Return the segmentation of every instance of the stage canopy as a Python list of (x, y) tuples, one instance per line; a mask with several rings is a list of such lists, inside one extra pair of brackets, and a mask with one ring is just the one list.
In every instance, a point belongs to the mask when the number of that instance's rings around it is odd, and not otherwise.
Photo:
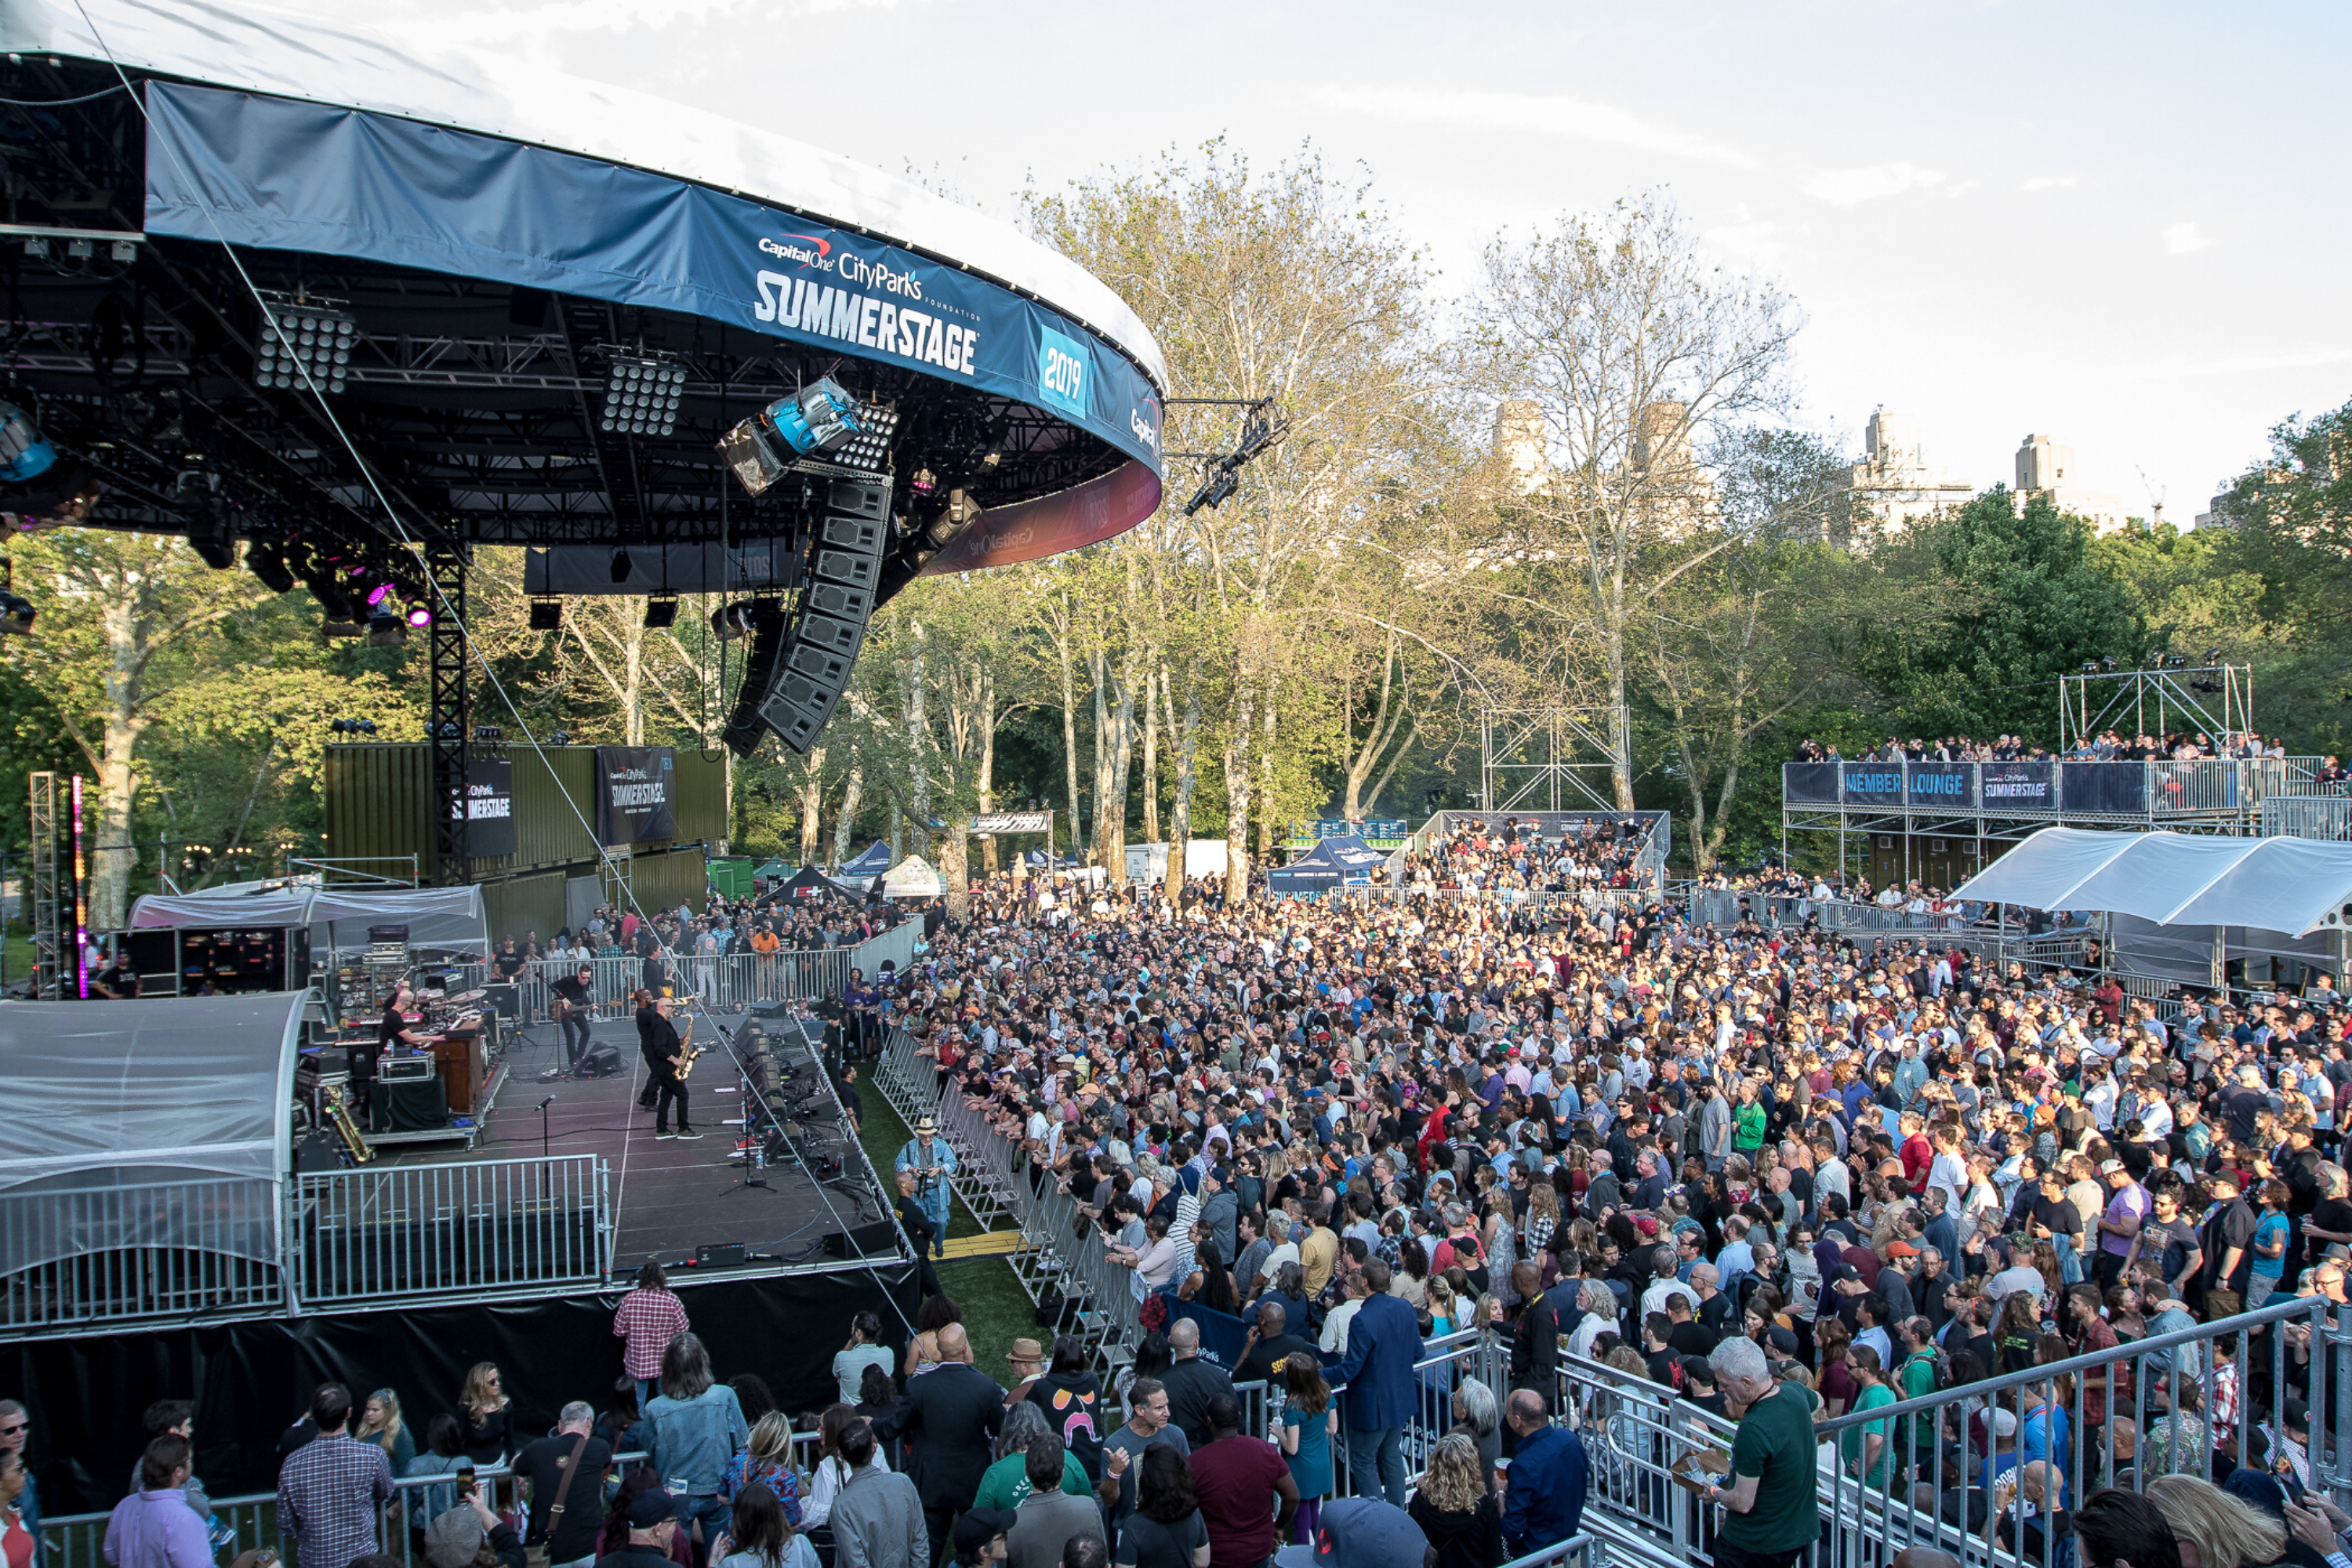
[(1298, 860), (1269, 872), (1268, 889), (1275, 893), (1318, 892), (1346, 884), (1360, 884), (1369, 881), (1376, 869), (1384, 866), (1389, 857), (1370, 847), (1360, 837), (1350, 835), (1325, 838)]
[(145, 895), (134, 902), (130, 923), (133, 930), (263, 928), (297, 925), (309, 927), (314, 950), (366, 947), (369, 926), (383, 924), (406, 925), (412, 947), (488, 957), (489, 939), (479, 887), (410, 889), (328, 889), (309, 881), (239, 883), (187, 895)]
[(2141, 834), (2052, 827), (2035, 833), (1957, 890), (1958, 899), (2051, 910), (2095, 911), (2129, 916), (2160, 926), (2247, 927), (2300, 936), (2352, 925), (2352, 845), (2292, 837), (2237, 837), (2156, 832)]
[(919, 856), (909, 856), (883, 876), (881, 889), (886, 898), (902, 898), (938, 897), (943, 893), (943, 884), (940, 875)]
[(67, 1258), (132, 1247), (186, 1248), (277, 1262), (279, 1184), (290, 1163), (289, 1107), (306, 992), (117, 1002), (0, 1002), (0, 1069), (23, 1113), (0, 1119), (0, 1277)]

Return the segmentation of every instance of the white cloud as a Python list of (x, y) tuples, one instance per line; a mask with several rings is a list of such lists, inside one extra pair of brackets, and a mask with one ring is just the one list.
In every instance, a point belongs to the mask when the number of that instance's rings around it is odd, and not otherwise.
[(1807, 226), (1780, 223), (1758, 216), (1747, 205), (1734, 206), (1728, 222), (1704, 232), (1704, 240), (1725, 254), (1759, 268), (1776, 268), (1796, 238), (1810, 232)]
[(1941, 184), (1945, 174), (1902, 162), (1846, 170), (1825, 170), (1818, 172), (1801, 186), (1804, 194), (1836, 205), (1850, 206), (1870, 200)]
[(1559, 95), (1531, 95), (1486, 91), (1345, 87), (1327, 83), (1311, 95), (1318, 108), (1417, 123), (1446, 123), (1490, 129), (1527, 131), (1563, 138), (1602, 142), (1700, 161), (1746, 167), (1756, 162), (1748, 153), (1689, 132), (1651, 123), (1617, 108)]
[(2072, 189), (2079, 184), (2079, 177), (2073, 175), (2060, 176), (2041, 176), (2030, 177), (2021, 183), (2021, 189), (2027, 192), (2034, 192), (2054, 189)]
[(2194, 222), (2182, 222), (2168, 226), (2163, 230), (2162, 237), (2166, 253), (2177, 255), (2189, 253), (2209, 247), (2214, 243)]

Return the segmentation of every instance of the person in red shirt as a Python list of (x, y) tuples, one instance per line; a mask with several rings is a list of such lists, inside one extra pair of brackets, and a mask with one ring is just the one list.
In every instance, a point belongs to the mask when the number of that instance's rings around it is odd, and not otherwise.
[(1924, 1196), (1934, 1161), (1933, 1148), (1925, 1132), (1925, 1121), (1915, 1112), (1904, 1112), (1897, 1124), (1906, 1136), (1898, 1150), (1904, 1181), (1915, 1196)]
[[(1210, 1540), (1210, 1568), (1259, 1568), (1286, 1538), (1300, 1496), (1279, 1449), (1265, 1440), (1242, 1435), (1239, 1403), (1229, 1394), (1210, 1398), (1205, 1410), (1212, 1440), (1191, 1453), (1190, 1460), (1199, 1510)], [(1278, 1510), (1269, 1507), (1278, 1499)]]

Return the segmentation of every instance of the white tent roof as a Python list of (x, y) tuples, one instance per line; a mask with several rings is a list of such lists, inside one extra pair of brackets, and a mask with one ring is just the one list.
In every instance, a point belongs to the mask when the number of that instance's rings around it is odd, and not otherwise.
[(479, 887), (409, 889), (328, 889), (308, 881), (241, 883), (187, 895), (143, 895), (133, 903), (130, 922), (132, 929), (261, 927), (308, 925), (314, 948), (359, 947), (368, 943), (367, 927), (375, 924), (405, 924), (412, 946), (488, 956), (489, 940)]
[(939, 873), (919, 857), (909, 855), (882, 878), (882, 891), (886, 897), (938, 897), (943, 892), (943, 882)]
[(2297, 838), (2197, 836), (2161, 832), (2137, 834), (2052, 827), (2035, 833), (1957, 890), (1959, 899), (2047, 910), (2092, 910), (2131, 915), (2160, 925), (2243, 926), (2299, 935), (2352, 925), (2352, 845)]
[(131, 1247), (189, 1247), (268, 1260), (277, 1258), (277, 1188), (290, 1162), (289, 1113), (305, 992), (115, 1002), (0, 1002), (0, 1072), (22, 1113), (0, 1119), (0, 1200), (11, 1213), (0, 1228), (0, 1275), (67, 1257)]
[(0, 51), (62, 54), (269, 96), (390, 114), (648, 170), (820, 217), (933, 255), (1012, 286), (1071, 315), (1126, 350), (1164, 392), (1168, 384), (1164, 356), (1141, 319), (1110, 289), (1074, 262), (1002, 222), (863, 163), (674, 100), (567, 76), (502, 56), (446, 47), (422, 53), (359, 26), (216, 0), (9, 0), (0, 10)]

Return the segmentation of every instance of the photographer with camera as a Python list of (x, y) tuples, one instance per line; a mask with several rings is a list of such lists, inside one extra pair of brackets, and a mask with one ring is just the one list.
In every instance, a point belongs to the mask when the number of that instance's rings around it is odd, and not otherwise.
[(944, 1257), (944, 1242), (950, 1221), (948, 1177), (959, 1170), (953, 1152), (938, 1135), (936, 1119), (927, 1114), (919, 1119), (914, 1129), (915, 1136), (901, 1147), (893, 1163), (897, 1173), (914, 1177), (913, 1197), (930, 1223), (933, 1257)]

